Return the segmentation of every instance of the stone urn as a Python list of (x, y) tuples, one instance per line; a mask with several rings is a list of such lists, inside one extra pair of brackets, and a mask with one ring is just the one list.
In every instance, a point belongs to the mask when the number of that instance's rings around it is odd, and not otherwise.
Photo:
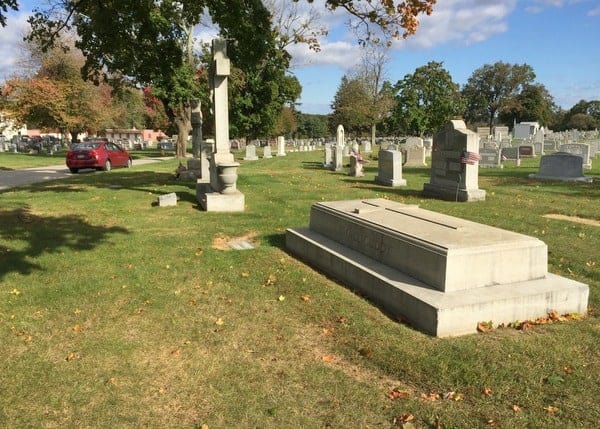
[(217, 175), (219, 184), (221, 188), (220, 193), (225, 194), (231, 194), (236, 192), (236, 182), (238, 177), (237, 170), (240, 164), (236, 162), (231, 162), (229, 163), (222, 163), (217, 165)]

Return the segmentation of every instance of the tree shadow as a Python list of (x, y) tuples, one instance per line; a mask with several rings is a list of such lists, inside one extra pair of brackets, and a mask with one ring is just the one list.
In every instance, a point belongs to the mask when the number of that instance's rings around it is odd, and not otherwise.
[(37, 270), (43, 271), (44, 267), (35, 262), (36, 258), (46, 253), (57, 253), (67, 249), (78, 251), (91, 250), (108, 241), (111, 234), (129, 234), (127, 228), (98, 226), (92, 225), (86, 221), (84, 217), (74, 215), (55, 217), (45, 217), (32, 213), (30, 208), (23, 208), (4, 210), (0, 209), (0, 238), (6, 243), (26, 243), (22, 245), (18, 244), (11, 248), (6, 245), (0, 245), (0, 280), (9, 273), (14, 272), (24, 275), (28, 275)]

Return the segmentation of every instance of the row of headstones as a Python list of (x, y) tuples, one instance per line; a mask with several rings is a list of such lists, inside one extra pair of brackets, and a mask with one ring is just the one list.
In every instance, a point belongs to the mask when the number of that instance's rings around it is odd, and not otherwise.
[(592, 159), (598, 152), (600, 142), (580, 143), (570, 143), (557, 146), (553, 145), (551, 151), (537, 145), (524, 144), (514, 147), (506, 147), (496, 148), (484, 145), (479, 151), (481, 158), (479, 162), (480, 167), (487, 168), (502, 168), (504, 161), (515, 162), (517, 166), (520, 165), (521, 158), (534, 157), (538, 154), (544, 155), (545, 151), (556, 152), (561, 152), (579, 156), (583, 159), (583, 169), (592, 169)]

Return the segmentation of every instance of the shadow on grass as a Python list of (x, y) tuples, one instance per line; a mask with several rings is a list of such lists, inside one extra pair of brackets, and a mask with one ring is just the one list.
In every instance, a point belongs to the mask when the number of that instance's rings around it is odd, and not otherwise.
[[(29, 192), (35, 193), (40, 192), (59, 192), (57, 193), (82, 192), (81, 186), (111, 189), (116, 191), (123, 190), (141, 191), (147, 193), (151, 188), (153, 192), (157, 193), (156, 188), (168, 185), (188, 186), (191, 189), (195, 189), (195, 183), (178, 181), (172, 173), (147, 171), (129, 172), (116, 174), (103, 172), (96, 172), (92, 170), (84, 170), (76, 175), (72, 176), (66, 181), (37, 184), (31, 185)], [(166, 194), (172, 192), (170, 189), (166, 189), (161, 193)]]
[(111, 234), (129, 234), (128, 230), (121, 227), (108, 227), (91, 225), (81, 216), (44, 217), (32, 213), (28, 207), (8, 210), (0, 210), (0, 238), (7, 243), (20, 243), (15, 247), (0, 246), (0, 279), (12, 271), (26, 276), (36, 270), (43, 270), (43, 267), (35, 262), (35, 258), (47, 253), (56, 253), (68, 249), (79, 251), (91, 250), (107, 241)]

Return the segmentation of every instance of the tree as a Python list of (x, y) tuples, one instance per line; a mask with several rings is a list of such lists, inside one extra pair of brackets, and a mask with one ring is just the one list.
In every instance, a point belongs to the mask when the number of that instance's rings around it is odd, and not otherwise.
[(297, 134), (299, 138), (321, 138), (329, 135), (328, 128), (328, 119), (327, 115), (310, 114), (298, 113), (298, 123)]
[(498, 114), (501, 110), (514, 102), (514, 98), (521, 92), (525, 85), (532, 84), (535, 78), (535, 74), (531, 66), (524, 64), (520, 65), (498, 62), (492, 65), (487, 64), (474, 71), (461, 92), (467, 103), (465, 117), (470, 122), (487, 122), (491, 130)]
[(0, 25), (3, 27), (7, 26), (6, 25), (6, 14), (9, 8), (15, 11), (18, 11), (18, 5), (17, 0), (0, 0)]
[(369, 90), (364, 81), (358, 78), (351, 78), (344, 74), (341, 81), (331, 106), (333, 112), (330, 117), (329, 125), (331, 130), (334, 131), (338, 125), (342, 124), (347, 132), (353, 132), (357, 134), (363, 133), (368, 130), (371, 124), (369, 95)]
[(370, 123), (372, 144), (375, 144), (376, 128), (388, 115), (393, 105), (393, 97), (390, 83), (385, 81), (386, 65), (389, 59), (387, 46), (379, 44), (368, 43), (364, 47), (361, 58), (361, 63), (357, 71), (357, 77), (363, 81), (369, 98), (365, 101), (369, 104), (366, 113)]
[(553, 98), (543, 84), (528, 84), (523, 85), (522, 90), (515, 96), (508, 99), (498, 115), (501, 122), (506, 123), (510, 123), (528, 121), (535, 121), (544, 126), (548, 126), (554, 118), (554, 112), (556, 108)]
[(587, 130), (592, 130), (598, 128), (598, 121), (595, 120), (593, 116), (587, 114), (581, 113), (576, 113), (570, 117), (567, 123), (568, 128), (572, 129)]
[[(255, 111), (246, 116), (246, 124), (256, 123), (256, 112), (263, 112), (269, 118), (274, 117), (275, 102), (265, 106), (260, 103), (284, 98), (282, 91), (266, 87), (273, 76), (272, 68), (262, 66), (278, 64), (286, 69), (289, 65), (289, 56), (277, 51), (276, 36), (271, 28), (271, 16), (260, 0), (178, 0), (160, 1), (138, 0), (86, 0), (52, 0), (45, 10), (37, 9), (29, 21), (32, 27), (31, 38), (39, 41), (42, 47), (51, 46), (60, 30), (75, 28), (78, 36), (77, 47), (83, 51), (86, 58), (83, 75), (98, 82), (101, 77), (116, 84), (130, 79), (133, 84), (152, 87), (157, 97), (164, 101), (178, 129), (177, 156), (185, 156), (185, 142), (191, 126), (189, 100), (201, 97), (198, 79), (198, 56), (193, 50), (192, 29), (206, 13), (219, 27), (222, 36), (233, 41), (230, 56), (234, 64), (245, 73), (245, 81), (251, 90), (265, 91), (266, 97), (259, 93), (242, 103), (243, 107), (249, 107)], [(412, 0), (396, 3), (390, 0), (372, 1), (327, 0), (326, 5), (331, 9), (342, 7), (365, 23), (374, 23), (391, 35), (399, 36), (402, 27), (407, 35), (415, 32), (419, 13), (430, 13), (435, 0)], [(59, 7), (65, 13), (56, 19), (52, 14)]]
[(83, 81), (79, 72), (83, 62), (83, 57), (75, 49), (65, 53), (62, 49), (54, 49), (42, 57), (40, 69), (33, 77), (14, 78), (7, 81), (7, 94), (11, 99), (10, 108), (19, 122), (45, 129), (60, 129), (63, 134), (72, 133), (74, 140), (78, 134), (84, 131), (95, 133), (101, 124), (110, 122), (113, 112), (111, 91), (106, 85), (96, 86), (89, 82)]
[(395, 134), (406, 134), (422, 136), (426, 134), (430, 135), (440, 129), (449, 120), (459, 115), (464, 109), (464, 103), (459, 90), (459, 85), (454, 83), (449, 72), (443, 68), (443, 63), (433, 61), (424, 66), (417, 68), (413, 74), (408, 74), (401, 80), (397, 82), (394, 89), (396, 93), (395, 104), (388, 122), (388, 128)]

